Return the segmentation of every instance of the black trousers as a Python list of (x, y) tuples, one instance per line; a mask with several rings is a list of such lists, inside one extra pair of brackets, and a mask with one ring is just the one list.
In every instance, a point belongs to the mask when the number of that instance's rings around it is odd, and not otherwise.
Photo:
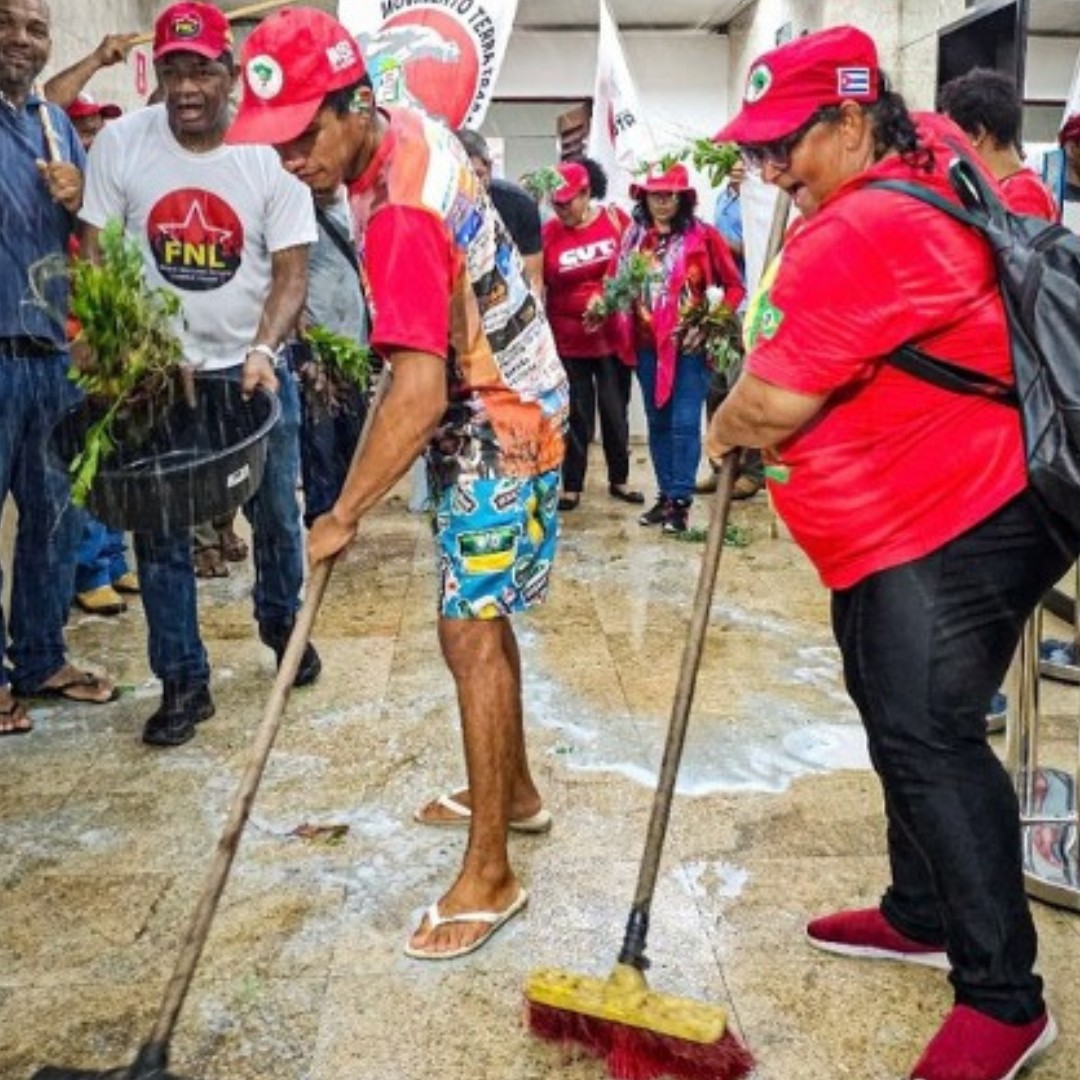
[(629, 473), (629, 435), (628, 410), (632, 381), (632, 370), (614, 355), (594, 358), (562, 358), (568, 376), (570, 391), (569, 429), (562, 472), (564, 492), (582, 492), (586, 473), (588, 448), (594, 436), (596, 414), (599, 410), (601, 435), (608, 475), (608, 484), (620, 486), (626, 484)]
[(881, 904), (890, 923), (913, 939), (947, 946), (956, 1000), (1008, 1023), (1023, 1023), (1040, 1016), (1044, 1008), (1041, 979), (1032, 972), (1038, 943), (1023, 886), (1018, 801), (1008, 775), (987, 743), (985, 707), (1004, 676), (1024, 624), (1040, 597), (1076, 559), (1080, 538), (1027, 491), (973, 529), (919, 560), (875, 574), (832, 598), (833, 628), (843, 656), (845, 682), (865, 725), (872, 760), (884, 790), (892, 881)]

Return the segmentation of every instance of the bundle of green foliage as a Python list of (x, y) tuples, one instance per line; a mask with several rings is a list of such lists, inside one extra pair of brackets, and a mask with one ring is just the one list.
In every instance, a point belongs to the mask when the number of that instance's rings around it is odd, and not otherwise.
[(135, 443), (153, 427), (156, 419), (184, 394), (182, 347), (174, 329), (181, 312), (180, 298), (168, 290), (147, 288), (139, 245), (125, 236), (121, 222), (110, 221), (100, 234), (101, 262), (76, 259), (71, 268), (71, 314), (79, 328), (72, 344), (78, 362), (70, 376), (85, 392), (99, 418), (88, 428), (82, 449), (71, 462), (72, 498), (77, 505), (83, 505), (103, 461), (116, 449), (119, 437)]

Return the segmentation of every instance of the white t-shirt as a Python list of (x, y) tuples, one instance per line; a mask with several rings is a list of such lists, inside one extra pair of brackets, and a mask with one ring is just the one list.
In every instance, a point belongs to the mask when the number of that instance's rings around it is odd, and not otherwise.
[(314, 243), (318, 235), (309, 190), (283, 169), (275, 153), (269, 147), (224, 145), (205, 154), (185, 150), (171, 133), (164, 104), (138, 110), (107, 125), (96, 139), (88, 159), (82, 220), (101, 229), (112, 219), (121, 219), (128, 233), (142, 245), (148, 285), (172, 289), (182, 300), (185, 325), (176, 327), (188, 360), (208, 371), (240, 364), (254, 339), (271, 283), (271, 254), (291, 247)]

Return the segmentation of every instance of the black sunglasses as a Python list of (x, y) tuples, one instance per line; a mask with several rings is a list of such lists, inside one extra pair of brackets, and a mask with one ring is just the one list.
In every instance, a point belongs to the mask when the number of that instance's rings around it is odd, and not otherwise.
[(744, 162), (748, 168), (760, 173), (767, 164), (781, 171), (787, 168), (790, 164), (791, 157), (798, 145), (817, 124), (834, 119), (837, 111), (835, 107), (831, 106), (815, 111), (807, 121), (793, 132), (783, 138), (764, 143), (750, 144), (740, 144), (740, 149)]

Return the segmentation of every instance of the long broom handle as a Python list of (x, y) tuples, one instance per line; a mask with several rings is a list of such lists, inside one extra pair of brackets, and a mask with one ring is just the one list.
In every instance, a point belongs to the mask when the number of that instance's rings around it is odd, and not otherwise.
[[(648, 965), (645, 950), (651, 904), (655, 889), (673, 801), (704, 644), (715, 585), (726, 532), (739, 456), (739, 449), (732, 449), (724, 457), (715, 495), (672, 707), (663, 758), (658, 778), (636, 890), (618, 962), (644, 970)], [(766, 268), (780, 251), (790, 209), (790, 196), (778, 190), (765, 256)]]
[(725, 455), (717, 484), (680, 669), (636, 890), (619, 962), (643, 968), (649, 964), (644, 955), (649, 913), (668, 825), (708, 623), (711, 604), (728, 522), (739, 452), (734, 449)]
[[(150, 1037), (142, 1049), (132, 1075), (139, 1078), (141, 1069), (166, 1067), (169, 1043), (206, 941), (272, 748), (281, 725), (287, 700), (330, 578), (333, 560), (329, 559), (316, 565), (309, 578), (304, 601), (297, 617), (254, 740), (246, 769), (230, 808), (226, 825), (221, 835)], [(373, 419), (387, 390), (391, 376), (388, 367), (384, 367), (368, 410), (354, 456), (359, 455), (370, 432)]]
[[(288, 3), (295, 3), (295, 0), (260, 0), (260, 2), (255, 2), (224, 13), (229, 22), (238, 20), (267, 12), (284, 6)], [(147, 44), (154, 40), (154, 32), (146, 32), (135, 37), (130, 43), (131, 47)]]

